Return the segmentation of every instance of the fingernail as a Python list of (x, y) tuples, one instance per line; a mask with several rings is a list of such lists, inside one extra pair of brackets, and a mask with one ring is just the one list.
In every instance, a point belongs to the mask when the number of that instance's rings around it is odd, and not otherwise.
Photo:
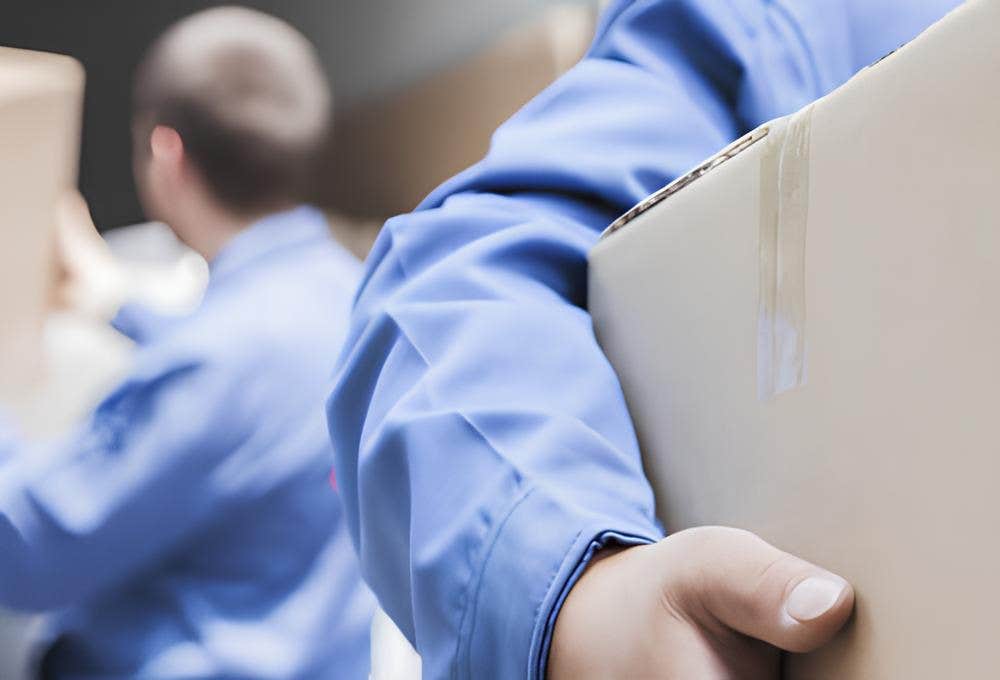
[(831, 609), (840, 599), (846, 587), (845, 583), (818, 577), (812, 577), (803, 581), (795, 587), (788, 597), (785, 603), (786, 614), (801, 622), (808, 622), (821, 616)]

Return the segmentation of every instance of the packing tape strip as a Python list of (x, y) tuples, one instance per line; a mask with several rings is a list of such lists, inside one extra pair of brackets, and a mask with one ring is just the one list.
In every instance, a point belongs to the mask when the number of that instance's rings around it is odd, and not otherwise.
[(767, 401), (806, 383), (806, 346), (805, 251), (809, 208), (810, 170), (810, 145), (812, 110), (811, 106), (794, 115), (774, 122), (768, 135), (768, 147), (762, 157), (760, 177), (761, 184), (759, 249), (758, 390), (760, 399)]

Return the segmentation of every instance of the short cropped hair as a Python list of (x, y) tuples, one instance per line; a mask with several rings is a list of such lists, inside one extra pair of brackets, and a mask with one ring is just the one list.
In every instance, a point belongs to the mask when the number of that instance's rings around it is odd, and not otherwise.
[(317, 153), (327, 135), (331, 114), (331, 91), (314, 47), (301, 33), (277, 18), (246, 8), (220, 7), (196, 13), (174, 24), (153, 44), (137, 71), (133, 95), (133, 113), (140, 153), (148, 153), (149, 136), (156, 124), (172, 127), (180, 134), (190, 159), (203, 176), (216, 201), (234, 212), (249, 214), (304, 200), (308, 193)]

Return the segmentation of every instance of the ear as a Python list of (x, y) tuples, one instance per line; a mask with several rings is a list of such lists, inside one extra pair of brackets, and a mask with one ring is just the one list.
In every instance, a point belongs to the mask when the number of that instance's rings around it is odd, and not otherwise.
[(180, 168), (185, 154), (183, 141), (176, 129), (163, 125), (156, 125), (150, 135), (150, 149), (152, 158), (173, 168)]

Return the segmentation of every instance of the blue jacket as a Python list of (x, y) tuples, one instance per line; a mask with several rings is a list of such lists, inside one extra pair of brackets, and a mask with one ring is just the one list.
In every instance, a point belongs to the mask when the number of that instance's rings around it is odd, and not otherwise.
[[(369, 664), (368, 633), (374, 600), (363, 585), (338, 498), (329, 483), (331, 452), (322, 406), (362, 265), (332, 240), (322, 215), (306, 206), (266, 218), (235, 237), (211, 265), (211, 278), (203, 304), (191, 315), (171, 322), (132, 315), (127, 325), (142, 342), (131, 375), (103, 401), (87, 424), (60, 446), (55, 460), (35, 470), (30, 455), (9, 456), (0, 466), (0, 605), (31, 610), (60, 610), (52, 621), (51, 640), (40, 661), (44, 678), (303, 678), (366, 678)], [(7, 433), (6, 449), (18, 446)]]
[(587, 57), (497, 131), (486, 159), (433, 192), (414, 213), (389, 220), (371, 255), (328, 412), (348, 522), (360, 552), (363, 573), (386, 610), (422, 654), (426, 678), (542, 678), (554, 617), (560, 603), (594, 550), (606, 544), (651, 542), (661, 537), (630, 421), (615, 375), (595, 341), (586, 307), (587, 254), (606, 225), (631, 206), (750, 129), (795, 110), (826, 93), (945, 14), (958, 0), (638, 0), (615, 2), (606, 12)]

